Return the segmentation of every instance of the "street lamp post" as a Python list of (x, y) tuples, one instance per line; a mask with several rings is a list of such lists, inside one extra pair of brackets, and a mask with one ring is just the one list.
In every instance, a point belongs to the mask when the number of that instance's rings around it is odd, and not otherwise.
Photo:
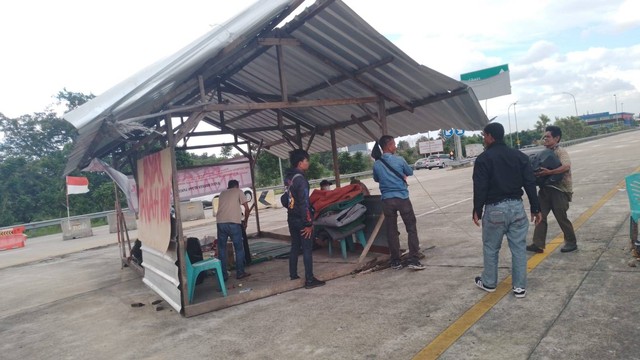
[(511, 131), (510, 114), (510, 109), (513, 104), (514, 106), (514, 103), (513, 103), (509, 105), (508, 110), (508, 114), (509, 130), (509, 134), (510, 146), (513, 147), (513, 144)]
[(519, 138), (517, 122), (516, 107), (517, 101), (513, 103), (514, 107), (514, 117), (516, 132), (516, 145), (519, 150), (520, 147), (520, 142)]
[(617, 99), (617, 95), (615, 94), (613, 94), (615, 101), (615, 109), (616, 115), (615, 113), (616, 119), (616, 127), (618, 124), (618, 114)]
[(566, 92), (561, 92), (564, 94), (570, 95), (573, 99), (574, 105), (576, 116), (577, 117), (578, 117), (578, 113), (576, 100), (574, 95), (572, 93)]

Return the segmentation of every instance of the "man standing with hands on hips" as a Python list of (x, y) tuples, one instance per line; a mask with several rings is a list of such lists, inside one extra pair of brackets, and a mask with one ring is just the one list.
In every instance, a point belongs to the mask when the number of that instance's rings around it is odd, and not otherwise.
[(541, 220), (540, 206), (537, 198), (535, 177), (531, 168), (528, 156), (517, 150), (508, 148), (504, 142), (504, 127), (498, 123), (490, 123), (483, 130), (485, 150), (475, 161), (473, 175), (473, 222), (478, 226), (482, 223), (482, 232), (484, 267), (482, 275), (475, 278), (475, 285), (488, 292), (495, 292), (498, 280), (498, 268), (499, 252), (505, 233), (512, 256), (512, 290), (515, 297), (522, 298), (526, 296), (527, 265), (526, 240), (529, 224), (522, 200), (523, 187), (529, 199), (532, 221), (537, 225)]

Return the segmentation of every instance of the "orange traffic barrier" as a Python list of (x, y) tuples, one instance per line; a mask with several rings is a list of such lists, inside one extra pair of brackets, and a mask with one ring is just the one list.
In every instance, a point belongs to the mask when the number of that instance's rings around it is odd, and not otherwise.
[(0, 250), (7, 250), (24, 247), (27, 237), (23, 233), (26, 227), (22, 226), (10, 228), (0, 230)]

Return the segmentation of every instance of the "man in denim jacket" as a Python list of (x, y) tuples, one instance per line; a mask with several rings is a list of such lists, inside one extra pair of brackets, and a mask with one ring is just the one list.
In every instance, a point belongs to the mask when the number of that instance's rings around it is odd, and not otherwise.
[(419, 261), (419, 241), (417, 233), (416, 218), (409, 196), (408, 186), (406, 182), (407, 176), (413, 175), (413, 171), (402, 157), (394, 155), (397, 149), (394, 138), (388, 135), (383, 135), (378, 142), (383, 152), (381, 158), (375, 161), (373, 168), (373, 175), (374, 181), (378, 182), (380, 187), (383, 212), (387, 229), (387, 239), (390, 253), (391, 267), (397, 270), (403, 269), (403, 265), (400, 259), (399, 235), (397, 221), (398, 211), (403, 219), (408, 236), (409, 258), (408, 267), (415, 270), (421, 270), (425, 268)]

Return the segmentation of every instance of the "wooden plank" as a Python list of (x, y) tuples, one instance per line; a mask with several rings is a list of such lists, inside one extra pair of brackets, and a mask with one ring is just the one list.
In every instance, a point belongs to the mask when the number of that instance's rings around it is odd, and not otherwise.
[(291, 38), (275, 38), (271, 37), (273, 38), (259, 38), (258, 41), (258, 45), (265, 46), (299, 46), (301, 42), (297, 39)]
[(380, 229), (383, 223), (385, 218), (384, 214), (381, 213), (379, 219), (374, 228), (361, 255), (360, 256), (357, 263), (361, 264), (364, 259), (367, 255), (374, 241), (377, 236)]

